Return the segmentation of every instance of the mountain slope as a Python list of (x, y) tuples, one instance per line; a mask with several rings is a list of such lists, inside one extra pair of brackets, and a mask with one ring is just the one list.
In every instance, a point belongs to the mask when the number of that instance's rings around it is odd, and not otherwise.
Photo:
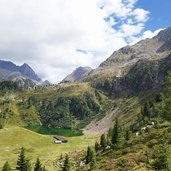
[(61, 81), (64, 82), (75, 82), (79, 81), (89, 74), (92, 70), (92, 68), (90, 67), (79, 67), (70, 74), (63, 80)]
[(145, 59), (150, 59), (148, 60), (155, 59), (159, 59), (167, 57), (171, 51), (171, 28), (167, 28), (169, 29), (162, 30), (158, 35), (151, 39), (147, 39), (143, 40), (132, 46), (128, 46), (124, 47), (117, 51), (116, 51), (105, 61), (96, 69), (91, 72), (87, 77), (82, 80), (90, 82), (94, 84), (95, 84), (107, 78), (107, 79), (111, 79), (115, 77), (122, 77), (127, 74), (130, 69), (134, 65), (140, 60)]
[[(92, 71), (89, 75), (84, 78), (83, 81), (92, 83), (91, 85), (99, 89), (99, 88), (105, 91), (107, 91), (108, 95), (112, 95), (116, 96), (121, 93), (125, 93), (130, 94), (129, 92), (133, 90), (133, 92), (139, 91), (151, 90), (155, 88), (159, 88), (162, 84), (163, 80), (167, 73), (170, 69), (170, 63), (171, 43), (171, 28), (167, 28), (169, 29), (162, 30), (158, 35), (151, 39), (143, 40), (132, 46), (127, 46), (120, 49), (120, 50), (116, 51), (105, 61), (96, 69)], [(162, 72), (163, 66), (164, 68)]]
[(22, 77), (30, 79), (36, 81), (41, 81), (41, 80), (33, 70), (30, 66), (25, 63), (21, 66), (18, 66), (13, 63), (9, 61), (6, 61), (0, 60), (0, 80), (14, 80), (20, 77)]

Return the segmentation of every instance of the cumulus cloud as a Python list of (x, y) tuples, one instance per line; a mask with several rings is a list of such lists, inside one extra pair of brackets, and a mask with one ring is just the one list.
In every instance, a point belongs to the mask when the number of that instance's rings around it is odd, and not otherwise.
[(144, 34), (140, 35), (142, 36), (132, 37), (131, 38), (130, 43), (131, 41), (130, 45), (132, 45), (140, 41), (141, 40), (148, 39), (146, 38), (151, 38), (155, 36), (162, 30), (164, 29), (159, 29), (153, 32), (149, 30), (148, 30), (142, 33)]
[[(58, 82), (78, 66), (87, 66), (96, 67), (112, 53), (113, 51), (134, 41), (137, 36), (143, 32), (145, 22), (147, 21), (149, 12), (143, 9), (135, 7), (137, 0), (49, 0), (28, 0), (0, 0), (0, 58), (13, 61), (20, 65), (25, 62), (29, 64), (43, 79), (47, 79), (53, 82)], [(145, 32), (146, 37), (150, 36), (151, 32)]]

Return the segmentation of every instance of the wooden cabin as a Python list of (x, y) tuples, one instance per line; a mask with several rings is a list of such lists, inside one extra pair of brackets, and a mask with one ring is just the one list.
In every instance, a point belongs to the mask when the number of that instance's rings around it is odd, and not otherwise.
[(69, 141), (63, 137), (58, 135), (57, 135), (52, 136), (56, 139), (54, 142), (54, 143), (58, 144), (67, 143)]

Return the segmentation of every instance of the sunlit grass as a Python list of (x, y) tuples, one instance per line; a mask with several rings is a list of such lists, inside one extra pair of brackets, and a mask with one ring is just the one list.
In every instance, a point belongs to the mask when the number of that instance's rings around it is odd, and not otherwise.
[(54, 164), (55, 164), (55, 160), (62, 154), (64, 154), (73, 151), (79, 151), (87, 148), (88, 145), (94, 145), (95, 142), (99, 135), (85, 135), (73, 137), (67, 137), (67, 138), (69, 142), (65, 144), (60, 144), (58, 145), (54, 143), (54, 140), (52, 135), (45, 135), (39, 134), (24, 128), (18, 127), (8, 127), (1, 130), (0, 131), (0, 167), (2, 167), (5, 162), (8, 161), (14, 169), (16, 165), (17, 160), (19, 151), (22, 146), (27, 149), (26, 150), (26, 154), (27, 158), (31, 160), (32, 165), (38, 156), (42, 162), (46, 166), (48, 170), (53, 170), (55, 169)]

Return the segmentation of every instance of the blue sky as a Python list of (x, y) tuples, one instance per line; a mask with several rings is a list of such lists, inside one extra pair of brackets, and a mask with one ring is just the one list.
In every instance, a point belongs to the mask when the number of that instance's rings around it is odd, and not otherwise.
[(136, 5), (137, 6), (142, 8), (150, 12), (149, 16), (149, 20), (146, 22), (145, 27), (146, 30), (150, 30), (154, 31), (160, 28), (166, 28), (171, 26), (171, 0), (139, 0)]
[(154, 37), (161, 29), (171, 26), (171, 18), (170, 14), (171, 0), (0, 0), (0, 59), (9, 60), (19, 65), (26, 63), (30, 65), (40, 77), (44, 80), (46, 79), (54, 83), (59, 82), (76, 68), (80, 66), (89, 66), (93, 68), (97, 67), (115, 51), (129, 44), (133, 44), (142, 39)]

